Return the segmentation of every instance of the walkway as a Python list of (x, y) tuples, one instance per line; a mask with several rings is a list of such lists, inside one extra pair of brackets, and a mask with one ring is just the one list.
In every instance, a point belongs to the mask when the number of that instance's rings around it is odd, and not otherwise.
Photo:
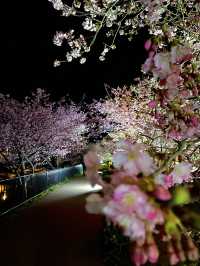
[(0, 265), (5, 266), (102, 266), (100, 242), (102, 230), (102, 217), (98, 215), (93, 215), (87, 214), (84, 208), (86, 195), (91, 188), (84, 178), (76, 178), (55, 191), (49, 193), (46, 197), (32, 205), (30, 208), (26, 208), (17, 212), (17, 214), (4, 216), (0, 221)]

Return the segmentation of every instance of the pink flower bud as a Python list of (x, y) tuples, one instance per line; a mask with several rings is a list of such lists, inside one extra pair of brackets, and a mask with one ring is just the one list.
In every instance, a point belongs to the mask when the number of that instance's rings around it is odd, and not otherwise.
[(155, 190), (154, 193), (154, 194), (158, 199), (163, 201), (167, 201), (171, 199), (171, 195), (169, 191), (162, 186), (160, 185), (158, 185)]
[(197, 248), (195, 246), (194, 248), (188, 251), (187, 254), (189, 260), (193, 261), (197, 261), (199, 258), (199, 253)]
[(135, 246), (133, 249), (133, 253), (131, 255), (131, 260), (133, 264), (133, 265), (138, 266), (144, 265), (147, 262), (148, 258), (148, 257), (143, 247)]
[(190, 239), (192, 238), (188, 236), (186, 237), (187, 239), (187, 243), (188, 249), (192, 249), (195, 248), (195, 244), (194, 244), (192, 239)]
[(152, 43), (150, 39), (146, 41), (144, 45), (145, 50), (149, 51), (152, 45)]
[(164, 178), (164, 183), (167, 188), (168, 188), (173, 186), (173, 176), (171, 175), (166, 175)]
[(180, 260), (176, 253), (173, 245), (171, 241), (168, 243), (167, 250), (169, 257), (169, 261), (170, 265), (175, 265), (180, 262)]
[(156, 219), (157, 215), (157, 211), (156, 210), (152, 210), (154, 211), (150, 211), (147, 215), (146, 218), (148, 219), (146, 220), (153, 221)]
[(176, 245), (175, 249), (176, 247), (177, 254), (181, 262), (183, 262), (187, 259), (186, 258), (182, 245), (181, 241), (178, 239), (177, 239), (176, 243), (175, 247)]
[(187, 237), (187, 244), (188, 248), (187, 255), (189, 260), (194, 261), (198, 260), (199, 256), (199, 253), (197, 248), (190, 237)]
[(178, 254), (178, 256), (181, 262), (184, 262), (186, 259), (184, 251), (179, 251)]
[(170, 265), (175, 265), (179, 263), (180, 262), (179, 258), (176, 253), (172, 253), (172, 255), (171, 253), (169, 258), (170, 262)]
[(158, 261), (159, 255), (159, 251), (156, 244), (155, 243), (148, 246), (148, 259), (150, 263), (156, 263)]

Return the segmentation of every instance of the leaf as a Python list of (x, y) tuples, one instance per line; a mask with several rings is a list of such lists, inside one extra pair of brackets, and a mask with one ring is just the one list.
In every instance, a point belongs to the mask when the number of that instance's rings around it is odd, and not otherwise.
[(173, 197), (172, 204), (175, 205), (181, 205), (189, 203), (191, 200), (190, 194), (188, 189), (185, 187), (179, 187), (175, 188), (175, 189), (173, 193)]

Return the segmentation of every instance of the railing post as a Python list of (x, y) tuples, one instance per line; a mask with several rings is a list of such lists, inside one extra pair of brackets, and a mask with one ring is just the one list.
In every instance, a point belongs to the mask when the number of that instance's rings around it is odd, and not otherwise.
[(48, 171), (46, 171), (46, 188), (48, 188)]
[(26, 201), (27, 197), (27, 183), (24, 176), (21, 177), (22, 190), (23, 196), (22, 195), (23, 199), (25, 199)]

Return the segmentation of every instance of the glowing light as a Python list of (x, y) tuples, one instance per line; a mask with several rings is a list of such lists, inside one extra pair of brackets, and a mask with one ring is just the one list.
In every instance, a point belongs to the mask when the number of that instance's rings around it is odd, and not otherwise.
[[(79, 197), (79, 196), (93, 192), (97, 192), (101, 190), (102, 188), (101, 186), (97, 185), (96, 184), (93, 188), (91, 185), (85, 178), (79, 178), (75, 179), (70, 184), (70, 182), (65, 185), (62, 186), (61, 189), (54, 193), (54, 201), (55, 201), (65, 198)], [(53, 198), (49, 198), (51, 201), (52, 199)], [(48, 196), (46, 200), (47, 200), (48, 202)]]
[(7, 199), (7, 195), (5, 191), (2, 197), (3, 200), (5, 201)]
[(81, 184), (77, 186), (76, 187), (75, 189), (81, 193), (85, 193), (94, 191), (98, 191), (102, 189), (103, 188), (99, 185), (95, 185), (93, 188), (89, 183), (87, 185), (87, 183), (85, 184)]
[(103, 187), (97, 184), (91, 189), (94, 190), (101, 190), (102, 188)]
[(0, 193), (5, 191), (5, 185), (0, 184)]

